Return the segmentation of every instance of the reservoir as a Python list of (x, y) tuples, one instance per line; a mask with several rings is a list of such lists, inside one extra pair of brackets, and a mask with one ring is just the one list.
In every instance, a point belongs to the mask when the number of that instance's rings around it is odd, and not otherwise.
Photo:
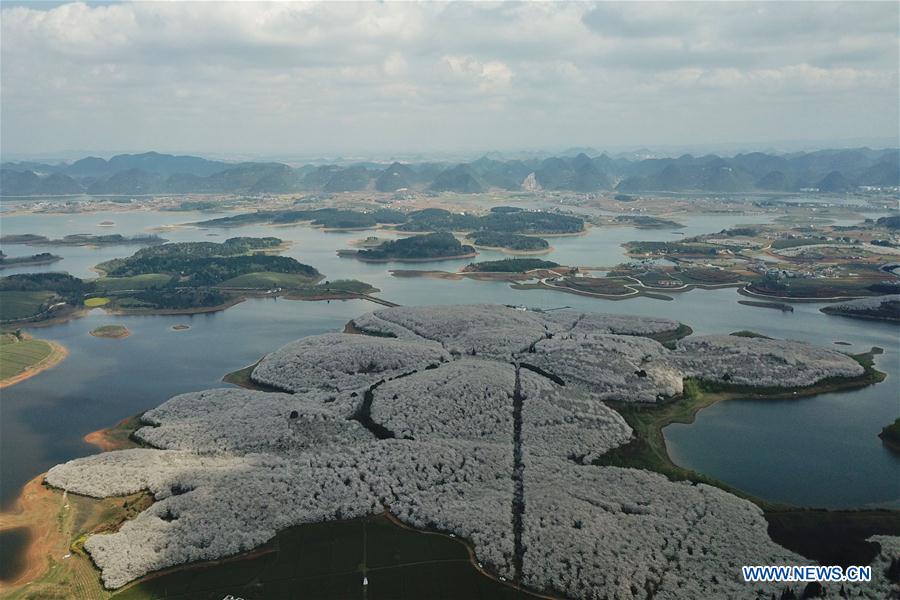
[[(219, 241), (235, 236), (276, 236), (294, 243), (285, 253), (317, 268), (328, 279), (360, 279), (382, 290), (377, 296), (403, 305), (501, 303), (547, 308), (565, 306), (592, 311), (667, 317), (689, 324), (697, 335), (749, 330), (774, 337), (797, 339), (856, 354), (877, 345), (886, 351), (876, 358), (876, 367), (889, 375), (883, 383), (865, 389), (786, 401), (726, 401), (701, 411), (693, 425), (670, 425), (663, 433), (675, 463), (708, 475), (761, 498), (798, 505), (834, 508), (900, 507), (900, 456), (885, 449), (876, 434), (900, 414), (897, 383), (900, 379), (897, 326), (821, 314), (821, 304), (794, 304), (794, 313), (740, 305), (735, 289), (699, 290), (673, 295), (672, 302), (643, 298), (613, 301), (544, 290), (513, 290), (504, 282), (392, 277), (389, 269), (456, 270), (472, 260), (403, 264), (372, 264), (336, 256), (336, 251), (365, 236), (396, 237), (384, 231), (331, 233), (301, 225), (288, 227), (254, 226), (231, 229), (181, 228), (157, 232), (171, 241)], [(302, 336), (341, 330), (350, 318), (381, 307), (363, 300), (308, 302), (269, 298), (248, 300), (221, 312), (188, 316), (113, 316), (96, 309), (83, 318), (31, 330), (35, 336), (61, 343), (69, 349), (69, 357), (58, 366), (1, 392), (0, 404), (0, 502), (7, 508), (27, 481), (54, 465), (98, 450), (82, 441), (84, 435), (156, 406), (176, 394), (220, 386), (222, 375), (255, 362), (264, 354)], [(62, 215), (19, 215), (3, 217), (3, 234), (34, 233), (54, 238), (73, 233), (146, 234), (150, 228), (211, 218), (227, 213), (130, 212)], [(590, 229), (585, 235), (548, 238), (554, 250), (545, 257), (558, 263), (608, 267), (627, 260), (620, 245), (629, 240), (670, 240), (684, 237), (672, 231), (616, 227)], [(130, 255), (137, 247), (8, 246), (3, 250), (13, 256), (49, 251), (65, 258), (51, 266), (24, 268), (20, 271), (67, 271), (79, 277), (92, 277), (91, 266), (111, 258)], [(683, 217), (685, 235), (717, 231), (734, 225), (769, 221), (767, 216), (718, 215)], [(133, 335), (121, 340), (92, 337), (89, 330), (108, 323), (126, 325)], [(494, 260), (508, 255), (485, 250), (476, 260)], [(104, 220), (114, 221), (115, 227), (97, 227)], [(180, 332), (171, 328), (180, 323), (191, 327)], [(834, 346), (835, 341), (849, 342), (850, 346)]]

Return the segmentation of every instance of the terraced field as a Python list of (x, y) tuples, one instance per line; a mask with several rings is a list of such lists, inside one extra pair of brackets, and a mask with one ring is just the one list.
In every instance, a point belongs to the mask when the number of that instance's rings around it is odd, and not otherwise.
[(47, 341), (32, 339), (21, 339), (11, 334), (3, 334), (0, 338), (0, 380), (4, 381), (15, 377), (28, 369), (36, 366), (50, 357), (53, 352), (53, 347)]

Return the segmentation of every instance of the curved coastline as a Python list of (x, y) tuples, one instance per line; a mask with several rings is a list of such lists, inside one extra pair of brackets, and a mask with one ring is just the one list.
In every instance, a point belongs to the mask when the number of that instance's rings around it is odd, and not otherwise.
[(57, 342), (46, 340), (39, 340), (46, 343), (50, 346), (51, 350), (50, 354), (36, 364), (28, 367), (20, 373), (2, 380), (0, 380), (0, 389), (6, 388), (26, 380), (54, 367), (63, 361), (68, 355), (68, 350), (63, 346)]
[[(69, 493), (50, 486), (44, 482), (45, 472), (26, 483), (12, 510), (0, 514), (0, 531), (27, 528), (28, 538), (22, 567), (12, 580), (0, 582), (0, 593), (14, 592), (32, 584), (40, 585), (42, 577), (56, 576), (56, 570), (63, 564), (72, 571), (67, 575), (76, 579), (86, 570), (94, 573), (97, 569), (90, 558), (79, 546), (83, 536), (79, 530), (68, 525), (83, 519), (91, 531), (115, 530), (120, 524), (137, 514), (128, 511), (129, 506), (138, 512), (153, 503), (153, 498), (146, 491), (128, 496), (99, 499)], [(104, 597), (180, 571), (209, 568), (254, 559), (280, 550), (274, 539), (267, 543), (242, 553), (213, 560), (187, 563), (155, 571), (113, 591), (102, 588), (99, 578), (91, 578), (89, 583)], [(396, 527), (423, 535), (437, 535), (463, 545), (466, 549), (468, 563), (480, 575), (519, 592), (526, 598), (551, 599), (555, 597), (519, 586), (484, 569), (477, 560), (472, 543), (457, 536), (438, 531), (419, 529), (406, 524), (386, 510), (379, 515)], [(112, 427), (97, 430), (84, 435), (83, 440), (104, 452), (139, 447), (130, 435), (142, 425), (139, 414), (122, 420)], [(124, 509), (115, 512), (110, 522), (95, 518), (101, 515), (108, 516), (107, 503)], [(251, 370), (253, 365), (234, 373)], [(222, 380), (229, 381), (229, 373)], [(66, 563), (57, 562), (61, 557)]]

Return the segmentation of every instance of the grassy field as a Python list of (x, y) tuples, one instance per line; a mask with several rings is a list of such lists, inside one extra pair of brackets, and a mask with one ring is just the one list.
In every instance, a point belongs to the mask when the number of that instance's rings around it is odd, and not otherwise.
[(660, 473), (673, 480), (687, 480), (712, 484), (722, 487), (726, 487), (712, 479), (674, 464), (669, 457), (662, 431), (664, 427), (672, 423), (692, 423), (697, 412), (702, 409), (726, 398), (725, 394), (708, 392), (703, 389), (700, 382), (688, 379), (684, 383), (684, 396), (680, 399), (659, 405), (645, 406), (632, 403), (607, 403), (621, 414), (634, 431), (634, 438), (627, 444), (612, 450), (601, 456), (593, 463), (603, 465), (646, 469)]
[(38, 314), (54, 296), (54, 293), (47, 291), (2, 291), (0, 294), (0, 320), (5, 321), (15, 320), (27, 318)]
[(625, 286), (625, 283), (633, 283), (619, 278), (567, 278), (559, 282), (553, 282), (552, 285), (559, 288), (565, 288), (578, 291), (595, 294), (616, 295), (630, 295), (635, 291)]
[(739, 337), (753, 338), (770, 339), (774, 339), (759, 333), (748, 330), (740, 330), (738, 331), (732, 332), (728, 335)]
[(171, 276), (164, 274), (144, 274), (128, 277), (103, 277), (96, 280), (97, 290), (112, 292), (130, 290), (141, 290), (162, 287), (170, 282)]
[(258, 272), (241, 275), (225, 281), (218, 286), (224, 288), (270, 289), (280, 287), (289, 289), (306, 287), (316, 282), (318, 280), (300, 274), (271, 272)]
[(238, 386), (243, 388), (262, 391), (273, 392), (281, 391), (276, 388), (255, 382), (251, 378), (252, 372), (259, 363), (259, 361), (256, 363), (227, 374), (222, 378), (223, 382)]
[(679, 323), (677, 330), (650, 335), (648, 337), (652, 338), (670, 349), (675, 347), (677, 341), (692, 334), (693, 330), (691, 327), (683, 323)]
[(91, 308), (100, 307), (106, 305), (110, 302), (110, 299), (105, 297), (95, 297), (91, 298), (85, 299), (84, 304), (86, 307)]
[(135, 298), (128, 296), (127, 297), (117, 298), (116, 303), (116, 308), (131, 309), (137, 309), (152, 308), (156, 306), (151, 303), (145, 302)]
[(12, 334), (1, 334), (0, 339), (0, 381), (15, 377), (27, 369), (35, 366), (50, 357), (53, 352), (53, 348), (47, 341), (32, 339), (21, 339)]
[[(535, 598), (482, 575), (471, 565), (468, 547), (460, 541), (442, 535), (421, 533), (398, 526), (383, 515), (362, 519), (297, 526), (280, 532), (264, 553), (245, 559), (178, 569), (137, 584), (114, 595), (115, 600), (148, 600), (157, 598), (211, 600), (231, 595), (249, 600), (268, 598), (364, 599), (494, 599)], [(363, 577), (368, 578), (368, 585), (363, 587)]]
[(353, 280), (336, 280), (302, 288), (292, 290), (287, 297), (289, 299), (313, 299), (332, 298), (336, 299), (345, 298), (354, 298), (358, 294), (369, 294), (378, 292), (380, 290), (364, 282)]

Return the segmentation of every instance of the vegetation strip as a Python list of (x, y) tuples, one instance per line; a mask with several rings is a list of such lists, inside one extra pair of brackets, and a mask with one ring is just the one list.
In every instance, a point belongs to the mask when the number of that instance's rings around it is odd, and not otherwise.
[(521, 378), (519, 365), (515, 364), (515, 385), (513, 395), (513, 479), (514, 487), (512, 503), (512, 514), (514, 545), (513, 562), (514, 578), (517, 584), (521, 584), (525, 549), (523, 543), (524, 514), (525, 510), (524, 471), (522, 433), (522, 413), (524, 398), (521, 388)]
[[(775, 388), (756, 390), (746, 387), (685, 379), (683, 397), (659, 406), (639, 406), (632, 403), (607, 403), (623, 416), (634, 432), (634, 440), (595, 459), (591, 464), (646, 469), (661, 473), (673, 481), (684, 480), (712, 485), (757, 504), (765, 513), (773, 540), (785, 547), (824, 564), (869, 564), (876, 548), (864, 540), (874, 534), (898, 535), (900, 531), (900, 512), (887, 510), (833, 511), (801, 508), (775, 503), (756, 497), (708, 476), (677, 466), (670, 458), (662, 431), (668, 425), (674, 423), (692, 424), (698, 412), (719, 402), (731, 399), (791, 399), (868, 386), (882, 381), (886, 375), (874, 368), (873, 356), (881, 353), (881, 348), (874, 347), (869, 352), (853, 356), (865, 369), (865, 373), (855, 379), (826, 381), (804, 388)], [(819, 543), (827, 536), (826, 531), (836, 534), (826, 546)], [(867, 527), (859, 528), (853, 524), (858, 521), (865, 522)], [(736, 332), (747, 336), (753, 332)]]

